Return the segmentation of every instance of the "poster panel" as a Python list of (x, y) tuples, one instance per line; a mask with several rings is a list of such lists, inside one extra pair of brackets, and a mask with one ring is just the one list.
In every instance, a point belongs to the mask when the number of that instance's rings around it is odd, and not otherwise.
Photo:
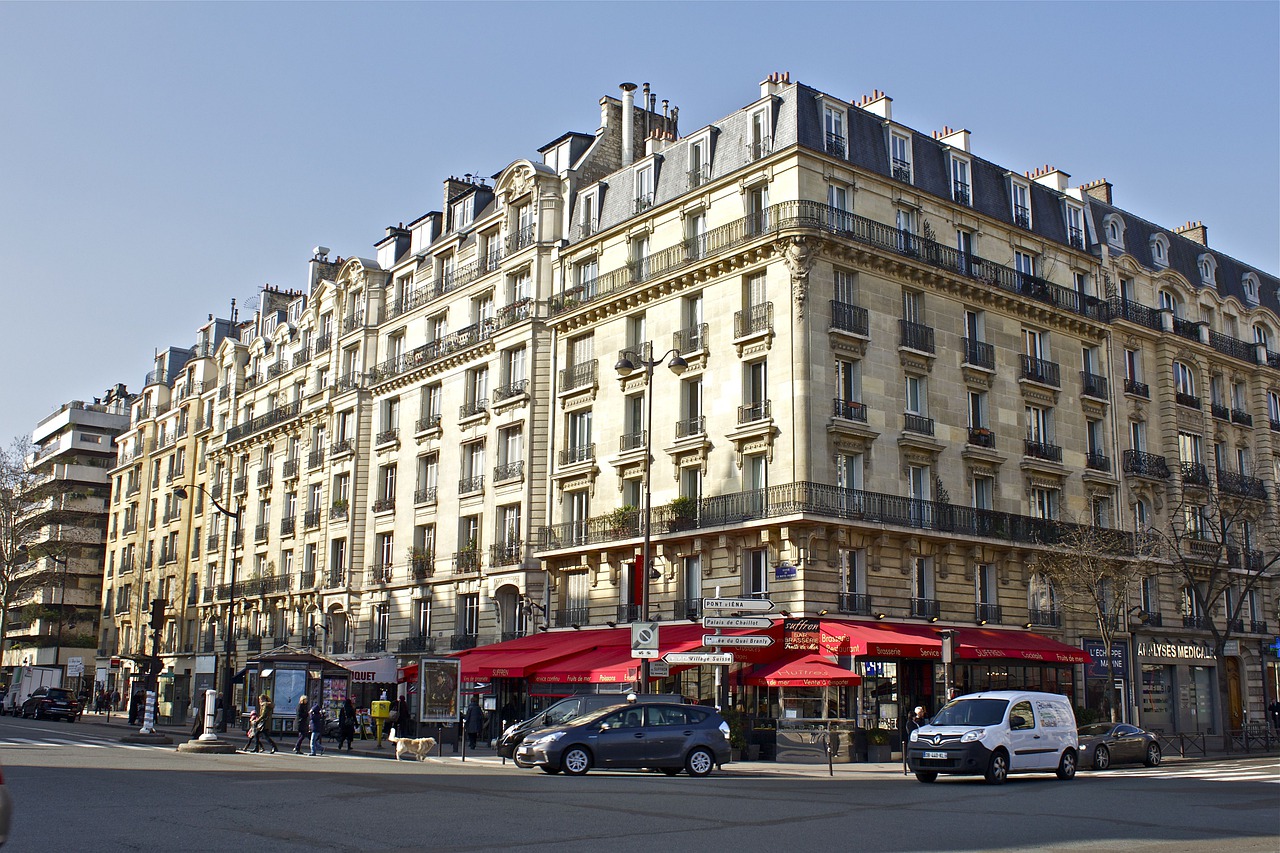
[(460, 661), (453, 658), (424, 658), (419, 661), (419, 684), (420, 706), (418, 720), (422, 723), (457, 723), (460, 717)]

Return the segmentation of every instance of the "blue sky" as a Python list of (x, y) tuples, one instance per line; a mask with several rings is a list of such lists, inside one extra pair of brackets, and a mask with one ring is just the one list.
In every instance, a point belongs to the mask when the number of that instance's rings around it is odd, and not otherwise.
[(759, 81), (774, 69), (849, 101), (880, 88), (894, 98), (894, 118), (919, 129), (968, 127), (975, 153), (1018, 172), (1052, 163), (1081, 183), (1102, 176), (1114, 182), (1116, 204), (1164, 226), (1204, 220), (1212, 246), (1274, 274), (1280, 269), (1280, 3), (763, 3), (298, 4), (0, 3), (0, 246), (6, 334), (0, 336), (5, 406), (0, 407), (0, 443), (25, 432), (65, 399), (94, 397), (119, 380), (137, 389), (157, 347), (193, 344), (195, 329), (210, 312), (225, 317), (232, 297), (243, 305), (263, 283), (301, 288), (311, 247), (319, 243), (344, 256), (370, 254), (384, 227), (440, 207), (441, 181), (451, 174), (492, 174), (567, 130), (594, 131), (600, 98), (624, 81), (645, 82), (680, 107), (681, 127), (694, 130), (757, 98)]

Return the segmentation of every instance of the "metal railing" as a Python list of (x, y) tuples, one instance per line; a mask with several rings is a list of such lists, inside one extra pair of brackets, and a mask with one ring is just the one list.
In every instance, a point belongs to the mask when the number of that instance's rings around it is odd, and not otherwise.
[(969, 184), (959, 181), (953, 181), (953, 200), (959, 204), (967, 206), (971, 206), (971, 196)]
[(904, 319), (899, 321), (900, 329), (900, 346), (922, 352), (935, 353), (934, 328)]
[(563, 627), (580, 626), (590, 624), (590, 607), (573, 607), (554, 610), (553, 623), (555, 627)]
[(697, 416), (677, 421), (675, 430), (676, 438), (684, 438), (696, 435), (701, 435), (705, 433), (705, 416)]
[(484, 475), (468, 477), (459, 479), (458, 490), (459, 494), (465, 494), (479, 492), (483, 491), (484, 485)]
[(646, 431), (639, 431), (637, 432), (625, 433), (619, 436), (619, 451), (624, 452), (636, 450), (644, 448), (646, 443)]
[(283, 537), (293, 536), (295, 532), (296, 520), (296, 516), (287, 516), (280, 519), (280, 535)]
[(1207, 468), (1203, 463), (1180, 462), (1181, 478), (1184, 484), (1196, 485), (1208, 487), (1209, 483), (1209, 477)]
[(964, 363), (990, 370), (995, 368), (995, 357), (993, 344), (966, 337), (962, 339), (964, 358)]
[(837, 597), (837, 610), (841, 613), (867, 616), (872, 615), (870, 595), (863, 593), (840, 592)]
[(858, 401), (844, 400), (836, 397), (833, 401), (833, 413), (834, 417), (850, 420), (859, 421), (865, 423), (867, 420), (867, 410), (866, 405)]
[(763, 302), (735, 312), (734, 326), (735, 330), (735, 338), (741, 338), (756, 334), (773, 331), (773, 302)]
[(479, 571), (481, 564), (481, 554), (478, 548), (472, 548), (453, 553), (454, 571), (455, 574), (469, 573)]
[(433, 504), (437, 502), (437, 487), (433, 486), (416, 489), (414, 495), (414, 500), (415, 504)]
[(909, 431), (927, 435), (934, 435), (935, 426), (933, 418), (914, 413), (904, 413), (904, 429)]
[(1086, 467), (1091, 470), (1106, 472), (1110, 472), (1111, 468), (1110, 458), (1102, 452), (1091, 452), (1086, 455)]
[(522, 478), (524, 473), (524, 460), (518, 460), (513, 462), (509, 462), (495, 466), (493, 475), (495, 483), (507, 480), (513, 480)]
[(830, 303), (831, 313), (831, 327), (836, 330), (843, 331), (865, 337), (869, 336), (869, 312), (863, 307), (837, 301), (832, 299)]
[(1024, 444), (1024, 456), (1055, 462), (1062, 462), (1062, 447), (1046, 442), (1025, 439)]
[(312, 509), (305, 512), (303, 518), (303, 523), (304, 529), (312, 529), (318, 527), (322, 518), (323, 511), (319, 509)]
[(496, 387), (493, 392), (492, 398), (494, 403), (496, 403), (528, 393), (529, 385), (529, 380), (525, 379), (503, 385)]
[(1051, 361), (1023, 354), (1021, 358), (1021, 378), (1054, 387), (1060, 387), (1060, 376), (1059, 365)]
[(914, 597), (910, 599), (910, 616), (917, 618), (924, 618), (937, 619), (940, 615), (940, 607), (938, 599), (926, 598), (916, 598)]
[(1082, 382), (1082, 395), (1104, 400), (1109, 399), (1109, 384), (1105, 377), (1086, 371), (1081, 371), (1080, 374)]
[(559, 387), (562, 392), (572, 391), (584, 387), (593, 386), (596, 382), (598, 371), (598, 361), (594, 359), (561, 370), (559, 376)]
[(745, 424), (763, 420), (771, 417), (771, 405), (769, 399), (743, 405), (738, 407), (738, 424)]
[(595, 445), (592, 443), (583, 445), (569, 447), (559, 451), (558, 458), (558, 464), (562, 466), (586, 462), (595, 459)]
[(994, 449), (995, 445), (995, 435), (993, 430), (983, 427), (969, 427), (968, 432), (967, 443), (974, 446), (990, 449)]
[(1002, 618), (1002, 609), (1000, 605), (987, 603), (978, 603), (975, 607), (975, 621), (979, 624), (1001, 624)]
[(1062, 611), (1059, 609), (1051, 609), (1043, 610), (1034, 608), (1029, 610), (1029, 616), (1028, 620), (1033, 627), (1047, 627), (1060, 628), (1062, 624)]
[(1165, 457), (1136, 450), (1125, 450), (1122, 455), (1122, 469), (1124, 473), (1157, 479), (1167, 479), (1172, 475)]

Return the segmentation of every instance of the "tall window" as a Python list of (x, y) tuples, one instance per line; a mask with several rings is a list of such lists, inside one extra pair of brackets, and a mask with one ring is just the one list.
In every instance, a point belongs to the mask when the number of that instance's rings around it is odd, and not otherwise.
[(744, 552), (744, 566), (743, 577), (746, 588), (744, 591), (746, 595), (753, 597), (766, 597), (768, 592), (768, 549), (751, 549)]
[(923, 612), (914, 612), (913, 615), (928, 615), (923, 611), (928, 609), (928, 604), (923, 608), (919, 608), (917, 602), (927, 602), (931, 604), (934, 597), (934, 581), (932, 559), (927, 557), (913, 557), (912, 562), (912, 575), (911, 579), (912, 587), (913, 608)]
[(1031, 517), (1039, 519), (1053, 520), (1058, 517), (1059, 490), (1041, 487), (1036, 487), (1031, 490), (1029, 513)]

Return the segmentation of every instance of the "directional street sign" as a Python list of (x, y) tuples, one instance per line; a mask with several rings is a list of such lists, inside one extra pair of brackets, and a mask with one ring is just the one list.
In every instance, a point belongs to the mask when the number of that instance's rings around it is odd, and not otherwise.
[(692, 664), (726, 665), (734, 663), (734, 657), (731, 652), (711, 653), (700, 652), (684, 653), (677, 653), (673, 652), (665, 655), (664, 660), (671, 665)]
[(774, 641), (772, 637), (765, 635), (755, 635), (737, 636), (713, 634), (707, 634), (702, 637), (703, 645), (766, 647), (772, 645)]
[(658, 646), (659, 627), (657, 623), (642, 622), (631, 624), (631, 658), (654, 659), (659, 658)]
[(703, 627), (710, 629), (724, 629), (728, 628), (749, 629), (766, 629), (772, 626), (773, 620), (766, 616), (705, 616), (702, 620)]
[(711, 599), (703, 599), (703, 610), (733, 610), (751, 612), (766, 612), (774, 608), (774, 603), (767, 599), (743, 598), (733, 598)]

